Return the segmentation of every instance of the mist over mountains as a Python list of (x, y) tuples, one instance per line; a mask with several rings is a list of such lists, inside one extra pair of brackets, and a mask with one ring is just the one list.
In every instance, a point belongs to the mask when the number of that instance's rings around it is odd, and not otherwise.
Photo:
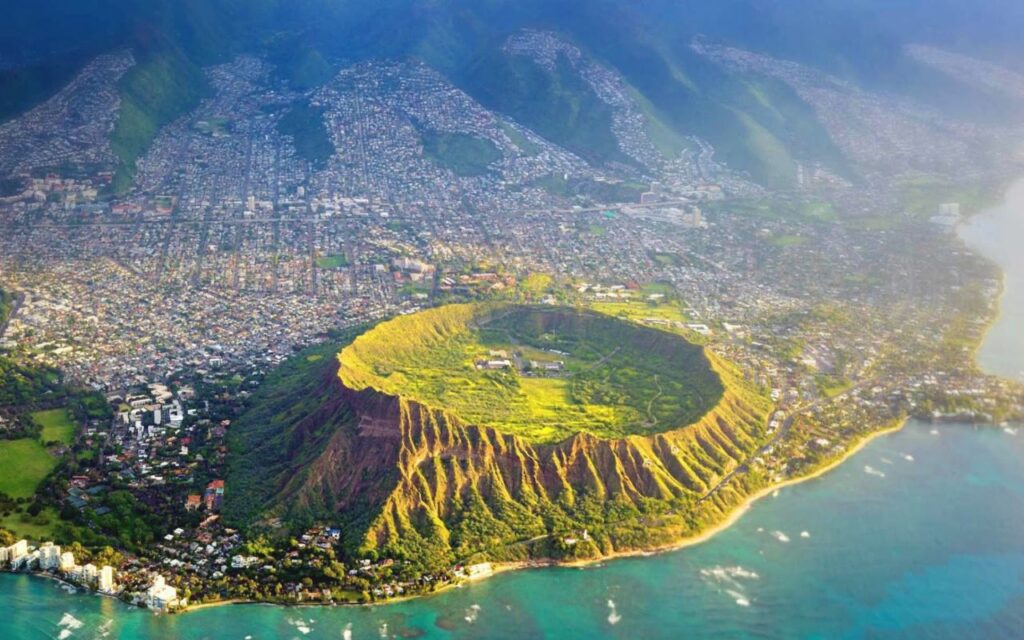
[[(722, 2), (649, 0), (554, 1), (388, 0), (374, 3), (306, 0), (296, 2), (220, 0), (179, 2), (123, 0), (61, 1), (41, 10), (28, 4), (10, 8), (0, 34), (1, 87), (0, 117), (9, 118), (51, 96), (95, 54), (130, 47), (139, 63), (120, 83), (135, 118), (118, 126), (113, 144), (127, 172), (161, 126), (194, 107), (209, 88), (200, 68), (244, 54), (264, 56), (293, 88), (307, 92), (325, 83), (341, 68), (365, 59), (416, 60), (430, 66), (487, 108), (510, 117), (591, 162), (631, 163), (614, 144), (614, 107), (603, 101), (579, 74), (581, 61), (613, 71), (637, 104), (660, 150), (669, 157), (687, 146), (686, 137), (699, 136), (715, 147), (717, 158), (765, 185), (784, 186), (795, 182), (798, 163), (819, 164), (846, 178), (858, 177), (811, 105), (786, 78), (708, 56), (709, 47), (752, 52), (767, 59), (793, 62), (860, 89), (920, 105), (950, 117), (1002, 123), (1019, 116), (1022, 106), (998, 86), (971, 82), (970, 74), (953, 75), (907, 50), (918, 43), (1004, 65), (1021, 52), (1017, 26), (1024, 25), (1024, 11), (1016, 3), (992, 1), (976, 7), (948, 0), (937, 2), (729, 0)], [(524, 30), (547, 34), (563, 48), (550, 65), (509, 51), (509, 37)]]

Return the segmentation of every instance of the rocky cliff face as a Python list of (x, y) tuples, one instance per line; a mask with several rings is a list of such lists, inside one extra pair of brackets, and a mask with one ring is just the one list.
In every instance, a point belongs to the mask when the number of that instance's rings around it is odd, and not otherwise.
[[(564, 556), (585, 557), (617, 550), (654, 546), (693, 532), (722, 515), (742, 497), (743, 486), (712, 492), (722, 478), (742, 464), (764, 441), (769, 405), (728, 362), (705, 352), (709, 368), (722, 381), (723, 395), (698, 421), (646, 435), (607, 439), (581, 432), (558, 443), (541, 443), (466, 421), (452, 412), (355, 382), (339, 372), (339, 357), (284, 373), (261, 389), (253, 410), (237, 423), (232, 449), (246, 452), (233, 460), (227, 517), (244, 524), (281, 516), (287, 521), (324, 520), (344, 525), (347, 545), (355, 552), (376, 552), (405, 558), (436, 557), (440, 561)], [(567, 548), (564, 541), (588, 531), (587, 544)]]
[[(379, 548), (398, 542), (413, 530), (448, 539), (474, 496), (479, 496), (491, 516), (502, 522), (502, 504), (515, 503), (539, 518), (550, 509), (572, 514), (580, 496), (639, 505), (650, 500), (671, 504), (704, 496), (726, 474), (735, 469), (762, 440), (767, 408), (755, 395), (743, 392), (743, 382), (715, 357), (710, 362), (727, 383), (722, 400), (697, 423), (655, 435), (606, 440), (582, 433), (556, 445), (539, 445), (488, 428), (467, 424), (448, 412), (371, 389), (348, 389), (336, 375), (325, 381), (327, 401), (298, 423), (295, 433), (297, 447), (314, 432), (307, 427), (343, 416), (344, 427), (335, 429), (324, 444), (320, 454), (292, 476), (278, 496), (277, 505), (320, 513), (369, 508), (374, 512), (361, 540), (364, 548)], [(512, 523), (510, 542), (521, 534)]]

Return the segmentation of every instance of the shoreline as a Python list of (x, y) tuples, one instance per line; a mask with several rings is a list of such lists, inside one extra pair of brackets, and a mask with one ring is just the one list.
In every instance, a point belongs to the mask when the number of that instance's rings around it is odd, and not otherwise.
[(973, 254), (979, 256), (996, 267), (999, 272), (999, 288), (995, 297), (995, 312), (983, 328), (981, 338), (972, 350), (972, 357), (978, 370), (988, 375), (999, 377), (1018, 383), (1024, 383), (1024, 378), (1020, 377), (1019, 372), (1002, 374), (983, 364), (980, 359), (981, 351), (994, 328), (1003, 320), (1005, 313), (1005, 299), (1007, 295), (1009, 275), (1005, 266), (993, 256), (986, 254), (983, 250), (964, 235), (968, 227), (976, 223), (981, 216), (992, 214), (993, 210), (1006, 208), (1010, 204), (1009, 193), (1018, 183), (1024, 186), (1024, 178), (1017, 178), (1008, 184), (999, 203), (965, 217), (957, 223), (954, 230), (956, 237), (967, 250)]
[[(768, 485), (746, 496), (717, 522), (699, 532), (671, 542), (650, 548), (618, 551), (585, 560), (561, 561), (543, 558), (514, 562), (493, 562), (491, 571), (485, 574), (450, 582), (432, 591), (365, 603), (343, 602), (326, 603), (317, 601), (301, 602), (277, 602), (236, 598), (193, 604), (172, 614), (177, 615), (229, 605), (257, 605), (292, 608), (307, 607), (381, 607), (439, 595), (449, 590), (484, 581), (503, 573), (527, 569), (552, 568), (583, 568), (599, 566), (605, 562), (628, 558), (645, 557), (677, 551), (707, 542), (739, 522), (758, 501), (785, 488), (819, 478), (840, 467), (878, 438), (901, 431), (914, 418), (907, 416), (860, 437), (838, 456), (806, 474), (793, 477)], [(999, 202), (968, 214), (956, 225), (955, 234), (967, 250), (993, 263), (1000, 272), (1000, 286), (995, 298), (995, 312), (982, 329), (979, 341), (973, 346), (971, 357), (975, 366), (986, 374), (1014, 380), (1013, 376), (1006, 376), (990, 371), (979, 360), (980, 352), (992, 330), (1003, 317), (1008, 275), (1003, 265), (967, 241), (961, 232), (981, 215), (1006, 204), (1008, 191), (1019, 182), (1024, 183), (1023, 178), (1010, 181), (1003, 190), (1003, 199)], [(58, 576), (41, 573), (22, 573), (30, 576), (52, 580), (89, 594), (115, 598), (107, 594), (96, 593), (64, 580)]]
[[(187, 613), (199, 609), (231, 604), (260, 604), (292, 607), (315, 606), (384, 606), (440, 594), (450, 589), (486, 580), (503, 573), (534, 568), (583, 568), (598, 565), (604, 562), (633, 557), (643, 557), (676, 551), (707, 542), (739, 521), (756, 502), (785, 488), (819, 478), (842, 465), (876, 439), (900, 431), (913, 418), (908, 416), (876, 431), (866, 434), (836, 458), (809, 473), (771, 484), (747, 496), (721, 520), (698, 533), (655, 548), (618, 551), (590, 559), (564, 562), (551, 559), (538, 559), (516, 562), (492, 563), (492, 571), (487, 574), (447, 584), (433, 592), (406, 596), (382, 601), (356, 604), (350, 603), (327, 605), (320, 603), (276, 603), (260, 601), (228, 600), (191, 606), (180, 613)], [(978, 369), (990, 375), (999, 375), (986, 369), (979, 360), (980, 350), (993, 328), (1002, 319), (1007, 276), (1003, 266), (968, 243), (961, 233), (962, 228), (991, 209), (1005, 205), (1008, 190), (1023, 179), (1014, 179), (1004, 186), (1002, 200), (967, 216), (956, 226), (955, 234), (967, 249), (990, 260), (998, 267), (1000, 274), (1000, 287), (995, 299), (996, 311), (983, 328), (979, 341), (973, 347), (971, 356)]]
[(584, 568), (610, 561), (635, 557), (644, 557), (676, 551), (707, 542), (737, 523), (756, 502), (784, 488), (816, 479), (836, 469), (858, 453), (877, 438), (900, 431), (912, 418), (906, 417), (893, 424), (868, 434), (861, 438), (841, 455), (807, 474), (787, 479), (767, 486), (748, 496), (719, 522), (698, 533), (664, 545), (648, 549), (619, 551), (591, 559), (563, 562), (551, 559), (538, 559), (519, 562), (492, 563), (493, 570), (487, 574), (450, 583), (430, 593), (417, 594), (368, 603), (341, 603), (327, 604), (319, 602), (299, 603), (279, 603), (263, 601), (234, 599), (193, 605), (175, 614), (185, 614), (203, 609), (232, 605), (260, 605), (290, 607), (375, 607), (388, 606), (415, 599), (428, 598), (465, 585), (484, 581), (504, 573), (529, 569), (552, 568)]
[(806, 482), (820, 477), (837, 468), (861, 451), (867, 445), (879, 437), (900, 431), (911, 418), (907, 417), (900, 420), (895, 424), (870, 433), (861, 438), (840, 456), (808, 474), (787, 479), (767, 486), (749, 495), (719, 522), (698, 533), (671, 543), (648, 549), (617, 551), (596, 558), (569, 562), (562, 562), (555, 560), (538, 560), (510, 563), (497, 563), (491, 574), (477, 578), (481, 580), (505, 572), (531, 568), (581, 568), (608, 561), (634, 557), (643, 557), (676, 551), (701, 544), (708, 541), (737, 523), (750, 509), (758, 501), (784, 488)]

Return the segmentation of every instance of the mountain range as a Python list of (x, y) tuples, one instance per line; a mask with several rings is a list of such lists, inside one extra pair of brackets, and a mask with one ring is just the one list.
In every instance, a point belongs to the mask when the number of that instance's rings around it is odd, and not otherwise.
[[(925, 107), (943, 116), (1002, 123), (1019, 116), (1021, 105), (1001, 87), (972, 81), (971, 74), (956, 74), (908, 45), (935, 45), (942, 50), (997, 62), (1008, 60), (1022, 48), (1013, 26), (1024, 24), (1024, 11), (1013, 2), (992, 2), (970, 13), (949, 0), (942, 0), (949, 10), (933, 11), (915, 2), (770, 0), (684, 1), (623, 1), (389, 0), (382, 2), (191, 0), (186, 2), (122, 0), (60, 1), (48, 7), (45, 19), (34, 6), (14, 6), (0, 31), (0, 118), (20, 114), (59, 90), (95, 54), (128, 48), (138, 62), (118, 81), (123, 106), (111, 139), (119, 162), (119, 190), (128, 189), (136, 164), (162, 126), (195, 107), (210, 90), (201, 68), (247, 52), (271, 61), (281, 78), (297, 91), (314, 91), (344, 67), (363, 60), (416, 60), (432, 67), (485, 107), (510, 118), (594, 164), (645, 165), (651, 161), (623, 153), (614, 131), (629, 117), (641, 119), (660, 155), (670, 159), (698, 137), (714, 147), (717, 160), (769, 187), (792, 187), (801, 165), (820, 167), (854, 181), (863, 173), (822, 120), (819, 108), (787, 78), (750, 65), (724, 63), (720, 51), (744, 51), (768, 61), (784, 61), (866, 92)], [(616, 84), (611, 96), (601, 81)], [(986, 40), (965, 36), (984, 31)]]

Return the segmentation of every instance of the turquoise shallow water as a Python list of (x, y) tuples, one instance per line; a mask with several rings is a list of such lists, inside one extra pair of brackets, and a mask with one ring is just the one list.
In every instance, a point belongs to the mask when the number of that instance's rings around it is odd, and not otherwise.
[[(158, 616), (89, 594), (68, 595), (55, 582), (0, 573), (0, 640), (45, 638), (204, 639), (349, 638), (414, 637), (452, 639), (485, 638), (662, 638), (674, 640), (698, 638), (903, 638), (958, 639), (1024, 638), (1024, 435), (996, 428), (911, 423), (901, 432), (875, 440), (838, 470), (760, 501), (733, 527), (700, 546), (644, 558), (623, 559), (583, 569), (546, 569), (510, 573), (432, 597), (376, 608), (287, 608), (251, 605), (212, 608), (177, 616)], [(977, 219), (963, 231), (965, 240), (1000, 262), (1007, 274), (1004, 313), (980, 353), (983, 366), (1008, 376), (1024, 370), (1024, 251), (1024, 181), (1011, 190), (1007, 204)]]
[(428, 598), (377, 608), (287, 608), (247, 605), (208, 609), (177, 616), (157, 616), (89, 595), (66, 595), (56, 583), (26, 576), (0, 575), (0, 597), (6, 615), (0, 616), (0, 638), (47, 638), (68, 630), (71, 638), (96, 638), (106, 631), (111, 638), (375, 638), (399, 634), (429, 638), (951, 638), (1007, 638), (1024, 636), (1024, 438), (998, 429), (910, 424), (904, 431), (874, 441), (844, 466), (821, 478), (788, 488), (756, 504), (739, 523), (703, 545), (651, 557), (618, 560), (587, 569), (546, 569), (511, 573)]

